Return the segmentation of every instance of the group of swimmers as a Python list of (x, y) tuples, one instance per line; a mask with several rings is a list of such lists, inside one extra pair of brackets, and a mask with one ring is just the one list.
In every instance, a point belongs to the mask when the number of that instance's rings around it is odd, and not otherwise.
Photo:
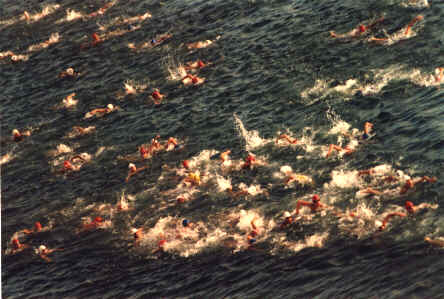
[[(319, 194), (313, 194), (311, 201), (297, 200), (295, 212), (284, 211), (282, 221), (279, 226), (280, 230), (288, 229), (294, 223), (297, 216), (301, 214), (304, 207), (309, 209), (310, 213), (316, 213), (322, 210), (327, 210), (340, 217), (344, 216), (358, 218), (357, 213), (345, 213), (335, 208), (322, 203)], [(156, 152), (178, 147), (179, 141), (171, 136), (163, 145), (159, 140), (160, 136), (156, 136), (148, 146), (141, 145), (138, 150), (142, 161), (153, 157)], [(180, 81), (185, 85), (199, 85), (205, 83), (205, 78), (197, 77), (196, 72), (210, 65), (199, 59), (186, 64), (184, 68), (186, 73)], [(405, 217), (415, 214), (419, 209), (435, 207), (425, 203), (416, 205), (407, 200), (404, 206), (406, 212), (390, 212), (382, 220), (378, 230), (383, 231), (394, 217)], [(25, 229), (15, 234), (11, 241), (11, 253), (16, 253), (30, 247), (27, 243), (20, 243), (19, 236), (39, 233), (50, 228), (43, 228), (40, 222), (36, 222), (32, 230)], [(201, 173), (192, 169), (188, 160), (184, 160), (182, 164), (186, 172), (181, 183), (192, 188), (202, 186)], [(335, 38), (356, 38), (368, 33), (385, 19), (381, 18), (368, 25), (362, 25), (350, 32), (342, 35), (332, 32), (331, 36)], [(60, 172), (65, 173), (78, 170), (86, 160), (82, 155), (77, 155), (64, 161)], [(399, 191), (399, 195), (403, 195), (420, 183), (426, 182), (435, 183), (437, 178), (425, 176), (418, 179), (408, 179)], [(250, 223), (250, 228), (245, 237), (249, 249), (253, 247), (261, 231), (253, 218)], [(97, 215), (93, 220), (83, 224), (77, 231), (77, 233), (96, 230), (105, 226), (105, 220)], [(259, 162), (255, 155), (249, 152), (239, 166), (242, 171), (251, 171)], [(171, 37), (171, 33), (154, 38), (148, 43), (137, 46), (133, 44), (129, 47), (134, 50), (144, 48), (157, 46)], [(330, 143), (326, 157), (330, 157), (334, 151), (348, 155), (352, 154), (356, 149), (352, 146), (341, 146)], [(120, 109), (109, 103), (105, 108), (93, 109), (85, 114), (85, 118), (108, 114)], [(293, 181), (314, 183), (306, 176), (298, 175), (288, 172), (284, 184), (289, 186)], [(63, 248), (48, 249), (45, 245), (40, 245), (35, 251), (43, 260), (50, 262), (48, 255)], [(133, 162), (128, 164), (129, 169), (125, 182), (129, 183), (131, 177), (148, 168), (148, 166), (137, 167)], [(98, 46), (105, 41), (96, 33), (92, 33), (92, 42), (81, 45), (82, 50)], [(189, 50), (204, 48), (209, 46), (221, 37), (217, 37), (214, 41), (210, 40), (196, 42), (186, 45)], [(21, 131), (14, 129), (12, 133), (12, 142), (19, 142), (31, 135), (30, 131)], [(291, 145), (297, 145), (299, 140), (286, 134), (281, 134), (276, 139), (275, 144), (285, 142)], [(133, 235), (135, 247), (139, 246), (145, 230), (141, 227), (130, 229)], [(366, 121), (362, 135), (357, 138), (361, 141), (368, 140), (371, 136), (373, 127), (372, 123)], [(156, 105), (160, 105), (165, 97), (156, 87), (150, 95)], [(81, 75), (70, 67), (59, 74), (59, 78), (71, 78)], [(68, 107), (76, 105), (75, 92), (63, 98), (63, 104)], [(164, 248), (168, 241), (165, 236), (160, 235), (157, 247), (152, 253), (164, 251)], [(222, 165), (227, 165), (230, 159), (231, 149), (220, 153), (220, 161)], [(424, 18), (418, 15), (407, 26), (403, 33), (405, 37), (409, 35), (412, 26)], [(233, 197), (248, 195), (248, 190), (234, 191), (231, 187), (226, 190), (229, 195)], [(116, 209), (121, 212), (128, 211), (129, 207), (125, 200), (121, 200), (117, 205)], [(92, 131), (95, 127), (84, 128), (76, 126), (72, 129), (80, 134), (86, 134)], [(189, 230), (193, 228), (193, 223), (187, 219), (182, 219), (181, 226), (185, 229)], [(89, 15), (93, 17), (104, 14), (112, 5), (105, 5), (104, 8)], [(426, 241), (433, 245), (444, 246), (443, 242), (425, 237)], [(54, 36), (48, 41), (43, 43), (39, 46), (43, 48), (51, 44), (58, 37)], [(368, 187), (365, 191), (369, 194), (381, 194), (381, 191)], [(372, 175), (372, 169), (359, 172), (359, 176)], [(443, 68), (440, 68), (435, 80), (441, 80), (443, 76)], [(178, 196), (177, 203), (184, 203), (187, 199), (182, 196)], [(386, 39), (372, 37), (370, 41), (382, 42)], [(386, 177), (387, 180), (397, 181), (392, 177)], [(177, 238), (181, 238), (181, 234), (177, 233)], [(4, 55), (13, 56), (12, 52)]]

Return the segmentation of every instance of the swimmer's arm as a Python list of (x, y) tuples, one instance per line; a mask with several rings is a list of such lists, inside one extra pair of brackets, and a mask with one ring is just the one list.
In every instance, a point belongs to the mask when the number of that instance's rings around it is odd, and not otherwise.
[(390, 220), (392, 218), (396, 216), (400, 217), (404, 217), (408, 216), (404, 213), (400, 212), (395, 212), (387, 215), (384, 219), (382, 224), (380, 228), (380, 230), (385, 229), (385, 228), (387, 224)]
[(361, 191), (368, 194), (378, 195), (380, 195), (383, 193), (370, 187)]
[(38, 255), (44, 260), (49, 263), (49, 262), (53, 262), (52, 261), (50, 258), (43, 254)]
[(299, 209), (300, 211), (301, 206), (311, 206), (311, 203), (309, 202), (303, 201), (301, 200), (297, 202), (296, 210), (295, 215), (298, 215), (299, 213)]
[(425, 237), (424, 240), (428, 243), (435, 246), (444, 247), (444, 241), (440, 240), (436, 240), (436, 239), (434, 240), (428, 237)]
[(412, 26), (417, 22), (423, 19), (424, 18), (420, 15), (417, 16), (413, 19), (411, 21), (408, 25), (404, 33), (404, 35), (408, 35), (409, 32)]

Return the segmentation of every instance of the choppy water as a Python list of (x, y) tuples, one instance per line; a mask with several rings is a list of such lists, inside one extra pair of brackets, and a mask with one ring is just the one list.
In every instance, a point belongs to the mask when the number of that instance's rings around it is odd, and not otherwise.
[[(443, 298), (444, 266), (442, 249), (433, 248), (422, 240), (427, 236), (435, 239), (444, 238), (443, 178), (444, 158), (444, 96), (441, 83), (435, 80), (435, 68), (444, 67), (443, 2), (435, 1), (367, 1), (118, 1), (102, 15), (87, 17), (106, 3), (101, 1), (0, 1), (0, 65), (2, 141), (2, 295), (7, 298), (292, 298)], [(318, 193), (323, 204), (360, 215), (359, 221), (322, 212), (313, 214), (306, 210), (285, 230), (278, 229), (284, 211), (294, 211), (298, 200), (308, 200)], [(170, 135), (180, 139), (180, 149), (159, 152), (151, 159), (140, 161), (137, 148), (159, 134), (163, 143)], [(391, 211), (401, 211), (405, 200), (436, 205), (406, 219), (395, 218), (383, 233), (377, 233), (378, 223)], [(200, 86), (182, 86), (179, 65), (199, 59), (212, 64), (198, 72), (206, 81)], [(9, 254), (13, 235), (36, 249), (40, 244), (65, 250), (51, 254), (52, 263), (43, 262), (31, 248), (14, 255)], [(374, 28), (371, 34), (355, 39), (333, 39), (328, 32), (347, 33), (362, 23), (368, 24), (382, 16), (385, 20)], [(190, 159), (193, 170), (201, 173), (202, 184), (195, 189), (178, 184), (185, 171), (180, 162)], [(79, 170), (68, 174), (57, 174), (64, 160), (84, 152), (91, 157)], [(426, 176), (437, 176), (438, 182), (421, 184), (404, 196), (398, 195), (405, 178)], [(101, 215), (106, 224), (99, 230), (75, 234), (85, 220)], [(329, 144), (355, 145), (354, 154), (325, 157)], [(121, 109), (99, 118), (84, 118), (87, 112), (111, 103)], [(131, 50), (127, 44), (141, 45), (168, 32), (173, 36), (158, 46)], [(32, 130), (32, 135), (18, 144), (7, 141), (13, 128)], [(305, 184), (284, 185), (286, 170), (291, 170), (307, 180)], [(252, 170), (238, 169), (248, 152), (255, 154), (259, 164)], [(50, 229), (29, 237), (17, 232), (32, 227), (37, 220)], [(260, 231), (255, 245), (248, 250), (247, 239), (253, 218)], [(399, 34), (418, 13), (424, 16), (407, 38)], [(95, 31), (106, 41), (93, 48), (80, 49)], [(358, 140), (366, 120), (374, 124), (371, 140), (363, 142)], [(148, 168), (126, 181), (129, 160)], [(189, 51), (185, 44), (209, 39), (215, 41), (208, 48)], [(90, 135), (72, 136), (72, 126), (96, 126)], [(161, 105), (154, 105), (149, 96), (155, 87), (167, 96)], [(284, 133), (300, 140), (298, 144), (274, 143), (277, 135)], [(231, 148), (230, 161), (237, 169), (220, 164), (219, 153)], [(58, 79), (58, 74), (70, 66), (80, 74), (74, 78)], [(135, 248), (131, 229), (143, 227), (143, 240)], [(360, 178), (357, 171), (377, 167), (378, 176)], [(62, 99), (74, 92), (77, 105), (64, 109)], [(167, 240), (164, 254), (152, 254), (162, 235)], [(384, 194), (370, 197), (358, 190), (374, 186)], [(380, 184), (383, 175), (396, 175), (402, 182)], [(115, 207), (123, 196), (131, 209), (119, 213)], [(234, 191), (248, 190), (249, 195), (234, 197), (225, 192), (230, 185)], [(371, 36), (391, 38), (381, 45), (369, 41)], [(125, 95), (124, 83), (134, 86), (137, 94)], [(194, 223), (193, 229), (180, 228), (184, 217)], [(7, 51), (21, 56), (14, 63)], [(181, 195), (189, 200), (183, 204), (176, 202)], [(25, 10), (31, 15), (28, 21), (21, 17)], [(142, 17), (149, 11), (151, 18)]]

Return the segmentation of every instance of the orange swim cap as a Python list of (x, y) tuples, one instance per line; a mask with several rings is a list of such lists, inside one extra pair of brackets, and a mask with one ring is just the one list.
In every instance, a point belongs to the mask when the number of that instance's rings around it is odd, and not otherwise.
[(96, 217), (94, 220), (94, 222), (103, 222), (103, 219), (100, 217)]
[(36, 222), (34, 228), (35, 226), (35, 230), (38, 231), (42, 230), (42, 226), (40, 222)]

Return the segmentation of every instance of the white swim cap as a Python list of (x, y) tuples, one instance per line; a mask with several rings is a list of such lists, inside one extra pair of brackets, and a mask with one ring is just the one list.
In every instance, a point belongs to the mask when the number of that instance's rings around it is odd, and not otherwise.
[(15, 135), (20, 134), (20, 133), (17, 129), (13, 129), (12, 134)]
[(74, 73), (74, 69), (73, 68), (69, 68), (65, 71), (70, 75), (73, 75)]
[(128, 167), (129, 169), (134, 168), (136, 168), (135, 164), (131, 163), (129, 163)]
[(107, 107), (108, 109), (113, 110), (114, 108), (115, 107), (111, 104), (108, 104)]
[(133, 233), (135, 233), (139, 230), (136, 228), (132, 228), (131, 231)]
[(44, 245), (40, 245), (39, 248), (40, 253), (41, 252), (45, 250), (46, 250), (46, 246)]
[(287, 211), (285, 211), (283, 215), (284, 219), (285, 218), (291, 217), (291, 214)]

